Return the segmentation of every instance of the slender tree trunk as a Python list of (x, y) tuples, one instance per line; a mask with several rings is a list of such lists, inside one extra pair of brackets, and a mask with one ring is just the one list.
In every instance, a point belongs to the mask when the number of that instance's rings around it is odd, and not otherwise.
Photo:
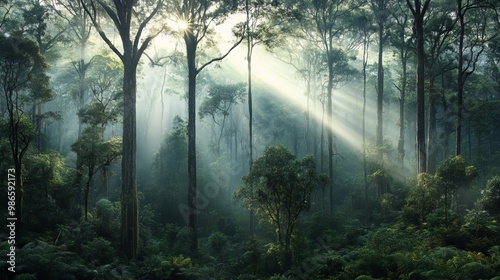
[(365, 225), (367, 225), (369, 221), (369, 205), (368, 188), (369, 188), (367, 176), (367, 165), (366, 142), (366, 100), (367, 102), (366, 95), (366, 87), (367, 75), (366, 71), (368, 58), (368, 49), (369, 43), (368, 39), (368, 35), (365, 31), (364, 37), (363, 48), (363, 94), (362, 117), (362, 140), (363, 162), (363, 176), (364, 184), (365, 206)]
[(384, 80), (383, 57), (384, 33), (384, 24), (381, 20), (379, 23), (379, 51), (378, 56), (377, 79), (377, 119), (376, 142), (378, 150), (377, 154), (378, 160), (381, 165), (383, 156), (382, 148), (383, 144), (383, 110), (384, 88)]
[(426, 163), (425, 134), (425, 124), (424, 120), (425, 116), (425, 105), (424, 70), (424, 50), (423, 27), (423, 19), (418, 18), (416, 26), (417, 42), (417, 86), (417, 140), (418, 162), (418, 173), (427, 172)]
[(457, 156), (461, 155), (462, 137), (462, 128), (463, 106), (463, 96), (464, 78), (465, 74), (463, 70), (463, 62), (464, 58), (463, 51), (465, 32), (464, 14), (462, 10), (462, 0), (457, 0), (459, 20), (460, 24), (459, 38), (458, 55), (458, 72), (457, 83), (458, 87), (457, 96), (457, 115), (456, 132), (455, 155)]
[(310, 131), (310, 105), (311, 85), (311, 75), (312, 67), (309, 67), (308, 76), (306, 83), (306, 96), (307, 100), (306, 107), (306, 112), (305, 116), (306, 120), (305, 135), (305, 139), (306, 153), (309, 153), (310, 149), (310, 143), (309, 139), (310, 135), (309, 129)]
[(428, 133), (427, 138), (427, 172), (433, 175), (436, 171), (436, 137), (437, 139), (436, 130), (436, 113), (437, 115), (436, 106), (436, 99), (434, 95), (433, 88), (433, 80), (431, 83), (429, 97)]
[(184, 37), (187, 48), (188, 80), (189, 78), (188, 85), (188, 176), (189, 180), (188, 197), (188, 226), (192, 231), (192, 239), (190, 243), (190, 251), (196, 254), (198, 250), (197, 231), (197, 184), (196, 161), (196, 78), (197, 74), (196, 63), (196, 53), (197, 43), (196, 39), (191, 32), (185, 32)]
[(93, 175), (93, 168), (90, 168), (89, 166), (88, 173), (88, 178), (86, 184), (86, 186), (84, 196), (84, 217), (85, 221), (88, 221), (88, 211), (89, 197), (90, 187)]
[(329, 73), (327, 89), (327, 115), (328, 125), (327, 129), (328, 149), (328, 175), (330, 180), (329, 187), (329, 196), (330, 208), (329, 210), (330, 214), (333, 213), (333, 205), (334, 207), (333, 198), (333, 106), (332, 102), (333, 80), (334, 75), (333, 70), (333, 63), (332, 58), (329, 52), (329, 63), (328, 67), (329, 69)]
[[(250, 32), (250, 21), (251, 13), (250, 9), (249, 0), (245, 0), (246, 9), (247, 39), (247, 55), (248, 87), (248, 99), (249, 121), (249, 171), (252, 167), (253, 163), (253, 115), (252, 92), (252, 69), (251, 65), (253, 49), (253, 41)], [(250, 209), (249, 216), (249, 231), (250, 235), (253, 235), (255, 230), (255, 216), (254, 209)]]
[[(85, 38), (80, 39), (80, 59), (78, 63), (78, 68), (77, 68), (79, 79), (78, 106), (77, 111), (81, 110), (85, 104), (86, 70), (87, 72), (88, 65), (85, 61), (86, 44), (87, 42)], [(78, 209), (81, 205), (82, 188), (83, 172), (83, 164), (80, 153), (77, 153), (76, 164), (76, 176), (75, 181), (77, 189), (77, 203)], [(78, 119), (78, 139), (80, 139), (82, 133), (83, 127), (83, 122), (79, 116)], [(86, 32), (83, 28), (81, 32)]]
[(417, 43), (417, 77), (416, 86), (417, 90), (416, 99), (416, 141), (417, 163), (417, 173), (427, 172), (426, 161), (425, 134), (425, 92), (424, 81), (425, 77), (424, 68), (424, 59), (425, 55), (424, 50), (424, 16), (429, 4), (430, 0), (426, 0), (423, 5), (420, 0), (414, 0), (415, 6), (411, 5), (410, 0), (406, 0), (408, 5), (412, 11), (414, 18), (414, 30)]
[[(325, 109), (324, 102), (322, 102), (322, 115), (321, 124), (320, 143), (320, 159), (321, 173), (325, 173), (324, 160), (324, 133), (324, 127), (325, 119), (324, 121)], [(325, 187), (323, 184), (322, 189), (322, 210), (325, 211)]]
[(405, 143), (405, 101), (406, 97), (407, 75), (407, 56), (404, 51), (401, 51), (400, 56), (402, 64), (402, 83), (400, 92), (400, 96), (399, 105), (400, 105), (399, 112), (400, 124), (399, 133), (398, 148), (400, 168), (403, 175), (404, 171)]

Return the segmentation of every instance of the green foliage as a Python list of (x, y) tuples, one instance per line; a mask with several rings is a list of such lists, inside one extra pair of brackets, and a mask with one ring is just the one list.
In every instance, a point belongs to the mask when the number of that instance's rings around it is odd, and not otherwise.
[(224, 254), (224, 250), (226, 246), (227, 246), (229, 242), (229, 237), (224, 234), (218, 231), (211, 234), (208, 239), (208, 244), (210, 249), (213, 254), (220, 257)]
[(23, 273), (24, 274), (16, 275), (14, 278), (14, 280), (37, 280), (36, 274), (34, 272), (33, 274)]
[(161, 249), (167, 252), (171, 252), (174, 250), (177, 240), (177, 235), (181, 228), (175, 225), (176, 224), (167, 223), (161, 230), (161, 238), (162, 242)]
[(428, 214), (437, 207), (440, 200), (439, 185), (439, 178), (430, 174), (422, 173), (417, 176), (417, 184), (410, 188), (408, 195), (406, 199), (406, 204), (403, 209), (402, 214), (402, 220), (406, 223), (417, 225), (420, 225), (425, 222)]
[(246, 265), (244, 266), (250, 268), (252, 273), (254, 274), (256, 273), (258, 268), (259, 268), (259, 264), (261, 260), (261, 252), (259, 248), (259, 244), (255, 236), (251, 236), (246, 242), (245, 247), (245, 251), (242, 257), (243, 257), (243, 263)]
[(241, 83), (237, 84), (221, 85), (216, 84), (211, 86), (208, 91), (208, 96), (201, 104), (199, 110), (199, 115), (202, 120), (205, 116), (210, 116), (217, 124), (216, 117), (219, 116), (225, 117), (230, 114), (230, 110), (232, 106), (244, 101), (245, 91), (245, 85)]
[(24, 182), (27, 196), (35, 196), (39, 198), (31, 204), (27, 211), (33, 217), (30, 222), (29, 227), (35, 230), (46, 230), (66, 221), (67, 216), (60, 213), (61, 209), (66, 211), (71, 208), (71, 202), (68, 198), (73, 195), (72, 190), (66, 182), (70, 175), (64, 159), (58, 152), (52, 150), (48, 150), (41, 153), (28, 153), (24, 162), (26, 176)]
[(477, 176), (477, 172), (474, 166), (465, 167), (465, 160), (460, 156), (455, 157), (451, 157), (444, 161), (438, 168), (437, 174), (441, 179), (440, 185), (447, 188), (449, 192), (450, 191), (454, 191), (462, 186), (465, 186)]
[(480, 207), (484, 210), (489, 212), (492, 216), (500, 216), (500, 176), (496, 176), (487, 182), (486, 188), (480, 193), (482, 194), (479, 203)]
[(73, 252), (67, 251), (65, 246), (54, 246), (42, 241), (35, 241), (27, 244), (16, 251), (16, 264), (19, 263), (19, 266), (16, 265), (16, 273), (20, 274), (35, 274), (38, 279), (75, 279), (92, 280), (97, 274), (82, 264), (82, 260)]
[(160, 266), (155, 269), (155, 273), (156, 279), (166, 280), (175, 279), (194, 279), (190, 275), (190, 271), (192, 267), (191, 258), (185, 258), (182, 254), (178, 257), (173, 257), (167, 260), (161, 262)]
[(116, 233), (119, 232), (119, 219), (117, 219), (119, 216), (119, 206), (115, 205), (110, 201), (106, 199), (100, 199), (96, 204), (94, 210), (92, 218), (92, 222), (95, 230), (98, 235), (110, 239), (116, 237)]
[(291, 257), (290, 250), (290, 242), (300, 213), (310, 207), (310, 197), (313, 190), (320, 184), (325, 183), (326, 179), (316, 174), (315, 167), (315, 162), (313, 156), (307, 156), (301, 160), (297, 160), (284, 146), (269, 146), (265, 151), (263, 156), (256, 160), (253, 164), (249, 174), (243, 177), (244, 184), (239, 187), (235, 194), (235, 197), (242, 200), (245, 206), (250, 209), (254, 208), (266, 220), (275, 227), (277, 240), (276, 245), (272, 248), (277, 248), (286, 254), (285, 260)]
[(82, 245), (82, 256), (84, 260), (88, 263), (93, 266), (97, 266), (111, 263), (116, 255), (114, 248), (111, 246), (111, 242), (101, 237), (97, 237), (92, 240)]
[(174, 248), (174, 252), (181, 254), (188, 254), (191, 252), (190, 247), (190, 243), (192, 239), (193, 234), (194, 234), (191, 228), (187, 227), (182, 227), (178, 232), (176, 236), (176, 244)]
[(72, 150), (81, 156), (84, 165), (91, 169), (94, 172), (116, 160), (121, 154), (121, 146), (122, 142), (121, 137), (114, 136), (108, 140), (104, 140), (103, 137), (104, 129), (96, 126), (89, 126), (84, 129), (81, 136), (72, 146)]
[(155, 157), (152, 169), (152, 174), (154, 181), (153, 188), (147, 194), (146, 200), (150, 202), (158, 213), (159, 222), (166, 223), (171, 223), (175, 222), (179, 224), (184, 222), (181, 215), (178, 215), (179, 211), (178, 207), (179, 201), (184, 201), (187, 196), (187, 166), (187, 122), (176, 115), (173, 121), (173, 127), (165, 137)]

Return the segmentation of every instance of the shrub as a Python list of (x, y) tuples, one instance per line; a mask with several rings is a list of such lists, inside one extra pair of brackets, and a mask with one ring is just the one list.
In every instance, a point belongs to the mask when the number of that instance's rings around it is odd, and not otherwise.
[(478, 262), (471, 262), (462, 266), (459, 270), (459, 275), (467, 277), (470, 279), (488, 279), (494, 276), (495, 272), (493, 269), (485, 265)]
[(210, 249), (213, 255), (220, 256), (224, 253), (225, 246), (226, 247), (229, 242), (229, 238), (224, 234), (218, 231), (211, 234), (208, 239), (208, 244)]
[(101, 237), (97, 237), (83, 245), (82, 248), (83, 258), (90, 264), (97, 266), (111, 263), (115, 255), (115, 249), (111, 246), (111, 242)]
[(486, 189), (482, 191), (482, 196), (480, 199), (479, 203), (482, 209), (489, 212), (491, 215), (496, 216), (500, 215), (500, 176), (496, 176), (487, 182)]

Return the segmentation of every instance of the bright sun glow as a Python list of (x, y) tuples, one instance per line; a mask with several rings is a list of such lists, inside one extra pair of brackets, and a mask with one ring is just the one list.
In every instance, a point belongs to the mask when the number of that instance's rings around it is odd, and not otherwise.
[(175, 24), (177, 30), (182, 32), (183, 31), (187, 30), (188, 28), (188, 22), (182, 19), (178, 19)]

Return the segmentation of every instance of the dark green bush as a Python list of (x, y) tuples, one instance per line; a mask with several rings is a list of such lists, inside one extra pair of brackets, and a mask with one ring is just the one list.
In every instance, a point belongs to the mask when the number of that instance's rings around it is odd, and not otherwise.
[(208, 245), (210, 249), (212, 254), (219, 257), (223, 255), (224, 253), (225, 248), (228, 244), (229, 243), (229, 239), (226, 235), (218, 231), (211, 234), (208, 239)]
[(97, 237), (83, 245), (82, 246), (82, 254), (85, 261), (90, 264), (94, 266), (98, 266), (111, 263), (115, 257), (115, 249), (111, 246), (111, 242), (101, 237)]

